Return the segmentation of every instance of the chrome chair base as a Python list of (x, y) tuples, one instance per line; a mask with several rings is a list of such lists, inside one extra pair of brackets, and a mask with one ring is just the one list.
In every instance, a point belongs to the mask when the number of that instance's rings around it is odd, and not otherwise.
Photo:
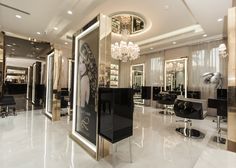
[(182, 127), (178, 128), (176, 128), (176, 132), (186, 137), (192, 138), (195, 139), (201, 139), (205, 137), (205, 134), (197, 130), (193, 129), (186, 128)]
[(226, 144), (226, 139), (218, 136), (214, 136), (213, 139), (213, 141), (221, 144)]
[(174, 113), (169, 111), (160, 111), (159, 114), (166, 115), (174, 115)]
[(226, 139), (221, 137), (221, 132), (222, 130), (220, 126), (221, 122), (223, 121), (222, 116), (217, 116), (217, 121), (216, 119), (217, 125), (217, 129), (218, 135), (213, 137), (213, 141), (217, 143), (224, 144), (226, 144)]
[(173, 111), (173, 106), (171, 105), (164, 105), (164, 109), (163, 110), (159, 112), (159, 114), (164, 115), (174, 115), (175, 113)]

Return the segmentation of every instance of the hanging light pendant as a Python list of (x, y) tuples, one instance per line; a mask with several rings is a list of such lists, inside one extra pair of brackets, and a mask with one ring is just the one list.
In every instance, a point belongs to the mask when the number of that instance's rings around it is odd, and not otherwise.
[(122, 60), (120, 61), (125, 62), (137, 59), (140, 55), (140, 49), (138, 45), (133, 43), (134, 42), (128, 42), (128, 43), (124, 41), (120, 41), (120, 43), (116, 42), (116, 43), (111, 45), (111, 52), (112, 58), (119, 60)]
[(121, 21), (122, 25), (121, 36), (122, 40), (111, 45), (111, 54), (112, 58), (119, 60), (123, 61), (121, 62), (126, 62), (131, 61), (137, 59), (140, 55), (140, 49), (138, 45), (133, 43), (134, 42), (128, 41), (128, 36), (130, 33), (127, 26), (131, 20), (130, 20), (128, 15), (126, 19), (126, 17), (122, 17)]

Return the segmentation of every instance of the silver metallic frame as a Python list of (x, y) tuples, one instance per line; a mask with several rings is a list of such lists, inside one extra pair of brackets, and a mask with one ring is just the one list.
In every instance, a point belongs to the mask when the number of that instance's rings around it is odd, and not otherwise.
[(54, 52), (51, 53), (47, 56), (47, 65), (46, 82), (46, 101), (45, 114), (51, 119), (52, 119), (52, 115), (53, 101), (53, 73), (54, 75), (53, 71), (50, 70), (54, 68), (51, 68), (51, 66), (54, 66), (54, 61), (53, 60), (52, 65), (50, 59), (53, 59), (54, 55)]

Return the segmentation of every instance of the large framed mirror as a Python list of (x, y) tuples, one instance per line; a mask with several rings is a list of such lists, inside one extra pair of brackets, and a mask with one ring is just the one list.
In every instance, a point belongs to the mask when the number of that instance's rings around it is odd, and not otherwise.
[(53, 119), (53, 114), (52, 116), (53, 112), (53, 82), (54, 78), (53, 80), (54, 74), (54, 52), (51, 52), (47, 57), (47, 70), (46, 87), (46, 107), (45, 114), (51, 118), (49, 119)]
[(144, 100), (142, 99), (141, 98), (142, 92), (141, 94), (142, 89), (142, 85), (143, 87), (145, 83), (145, 65), (143, 64), (135, 64), (137, 65), (132, 65), (131, 68), (131, 79), (130, 83), (132, 88), (133, 88), (134, 92), (134, 103), (139, 104), (144, 104)]
[(165, 63), (165, 90), (168, 91), (173, 91), (178, 92), (182, 95), (186, 97), (187, 97), (187, 58), (180, 58), (182, 59), (166, 60)]

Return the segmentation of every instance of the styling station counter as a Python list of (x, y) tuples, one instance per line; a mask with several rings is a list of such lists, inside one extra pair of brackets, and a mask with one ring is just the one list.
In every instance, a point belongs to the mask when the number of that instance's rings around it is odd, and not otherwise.
[(134, 109), (133, 94), (133, 90), (130, 88), (99, 88), (99, 98), (98, 121), (98, 133), (101, 137), (105, 139), (111, 143), (114, 144), (126, 138), (129, 138), (130, 156), (130, 162), (132, 162), (132, 153), (131, 142), (130, 138), (133, 134), (133, 113)]

